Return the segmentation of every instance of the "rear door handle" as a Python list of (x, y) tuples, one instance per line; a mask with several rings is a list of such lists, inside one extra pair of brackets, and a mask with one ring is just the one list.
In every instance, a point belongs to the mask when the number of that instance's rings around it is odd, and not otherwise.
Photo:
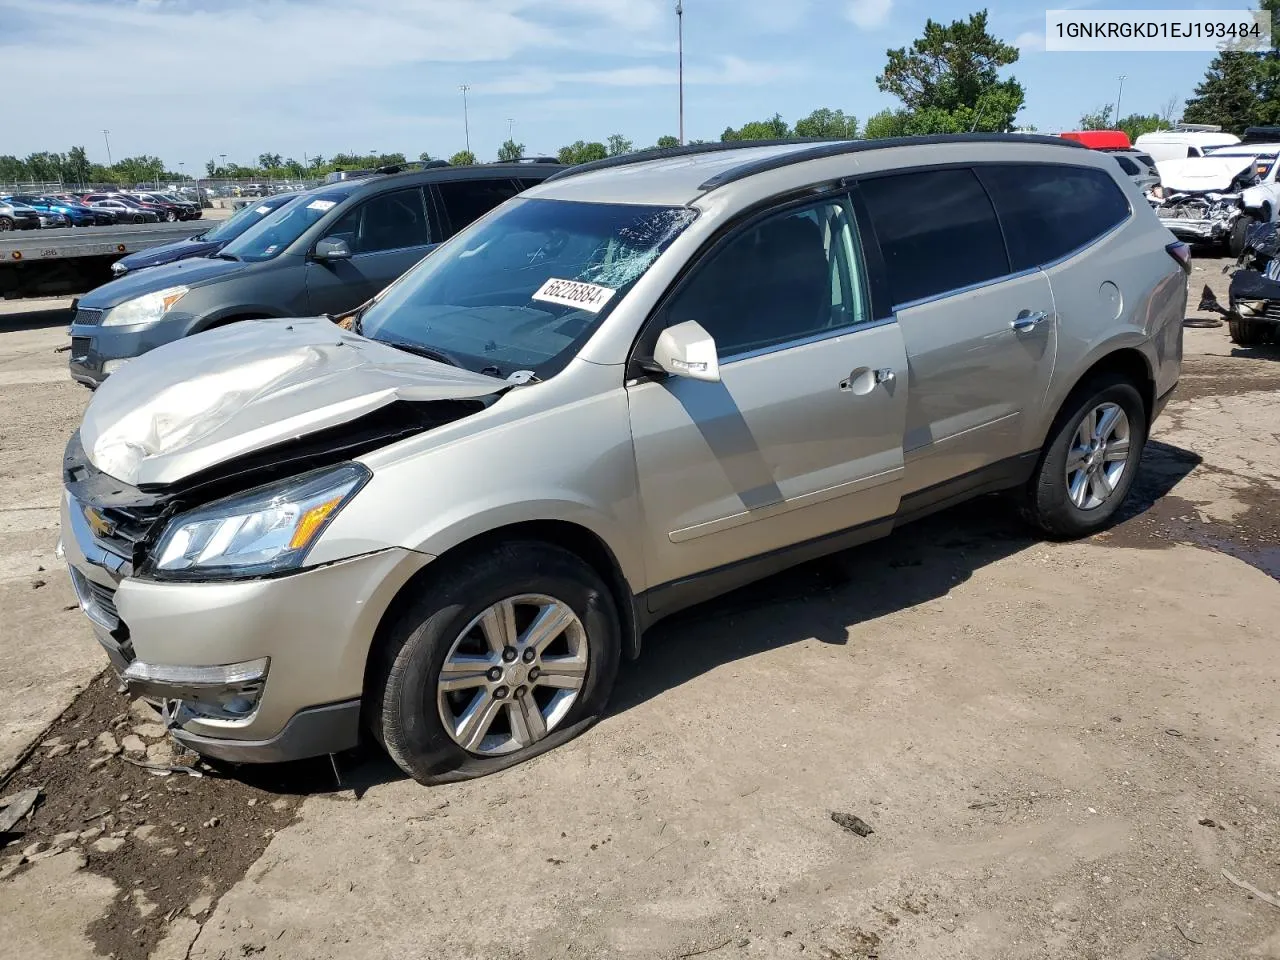
[(1028, 310), (1024, 310), (1019, 313), (1017, 317), (1010, 325), (1013, 330), (1020, 333), (1032, 330), (1036, 327), (1048, 317), (1048, 313), (1042, 310), (1033, 312)]

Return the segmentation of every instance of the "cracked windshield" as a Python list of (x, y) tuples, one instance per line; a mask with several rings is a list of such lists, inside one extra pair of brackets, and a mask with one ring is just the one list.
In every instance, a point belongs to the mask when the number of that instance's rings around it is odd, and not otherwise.
[(513, 203), (433, 254), (366, 312), (360, 328), (364, 335), (425, 353), (469, 369), (504, 377), (523, 369), (545, 377), (559, 368), (572, 347), (584, 341), (602, 319), (696, 216), (696, 212), (686, 208), (529, 199)]

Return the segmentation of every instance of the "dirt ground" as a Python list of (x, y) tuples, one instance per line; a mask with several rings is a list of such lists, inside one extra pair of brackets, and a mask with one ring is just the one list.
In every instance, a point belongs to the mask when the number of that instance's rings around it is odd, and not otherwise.
[[(1280, 349), (1236, 350), (1222, 328), (1188, 328), (1182, 388), (1155, 431), (1123, 522), (1085, 543), (1035, 541), (994, 497), (903, 529), (891, 539), (807, 565), (663, 623), (648, 635), (643, 660), (624, 669), (610, 717), (580, 739), (531, 763), (481, 781), (424, 790), (372, 752), (266, 770), (154, 772), (132, 763), (185, 764), (98, 671), (103, 665), (51, 552), (56, 525), (38, 526), (56, 504), (59, 451), (87, 396), (53, 376), (62, 329), (0, 315), (0, 606), (7, 643), (0, 645), (1, 795), (40, 787), (43, 799), (0, 855), (0, 938), (26, 958), (564, 958), (1042, 958), (1280, 958), (1280, 862), (1280, 509)], [(1198, 261), (1191, 285), (1226, 289), (1216, 261)], [(840, 826), (848, 814), (868, 824), (866, 837)]]

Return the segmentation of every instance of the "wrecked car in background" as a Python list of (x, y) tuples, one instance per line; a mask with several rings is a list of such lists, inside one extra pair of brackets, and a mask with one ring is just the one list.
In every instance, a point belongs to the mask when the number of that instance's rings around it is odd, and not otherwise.
[(1220, 314), (1227, 320), (1231, 340), (1240, 346), (1255, 346), (1280, 342), (1280, 225), (1270, 222), (1250, 224), (1245, 249), (1238, 259), (1229, 287), (1229, 306), (1224, 308), (1218, 301), (1208, 285), (1204, 286), (1199, 309)]
[(1270, 222), (1280, 210), (1280, 186), (1276, 182), (1275, 154), (1280, 147), (1270, 147), (1270, 153), (1253, 148), (1241, 153), (1239, 148), (1225, 148), (1210, 156), (1157, 162), (1161, 183), (1149, 196), (1162, 223), (1182, 241), (1225, 245), (1230, 256), (1239, 257), (1245, 249), (1246, 233), (1251, 222)]

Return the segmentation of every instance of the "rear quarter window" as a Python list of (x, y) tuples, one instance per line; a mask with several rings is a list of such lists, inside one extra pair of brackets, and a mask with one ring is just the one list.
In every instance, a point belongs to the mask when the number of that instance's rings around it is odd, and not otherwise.
[(1128, 198), (1110, 174), (1097, 168), (1050, 164), (1010, 164), (979, 167), (978, 174), (996, 206), (1006, 237), (1014, 270), (1028, 269), (1058, 260), (1083, 248), (1128, 219), (1131, 213)]
[(899, 305), (985, 282), (1007, 274), (1010, 266), (997, 218), (989, 198), (972, 170), (966, 169), (922, 170), (863, 180), (859, 185), (885, 264), (892, 302)]

